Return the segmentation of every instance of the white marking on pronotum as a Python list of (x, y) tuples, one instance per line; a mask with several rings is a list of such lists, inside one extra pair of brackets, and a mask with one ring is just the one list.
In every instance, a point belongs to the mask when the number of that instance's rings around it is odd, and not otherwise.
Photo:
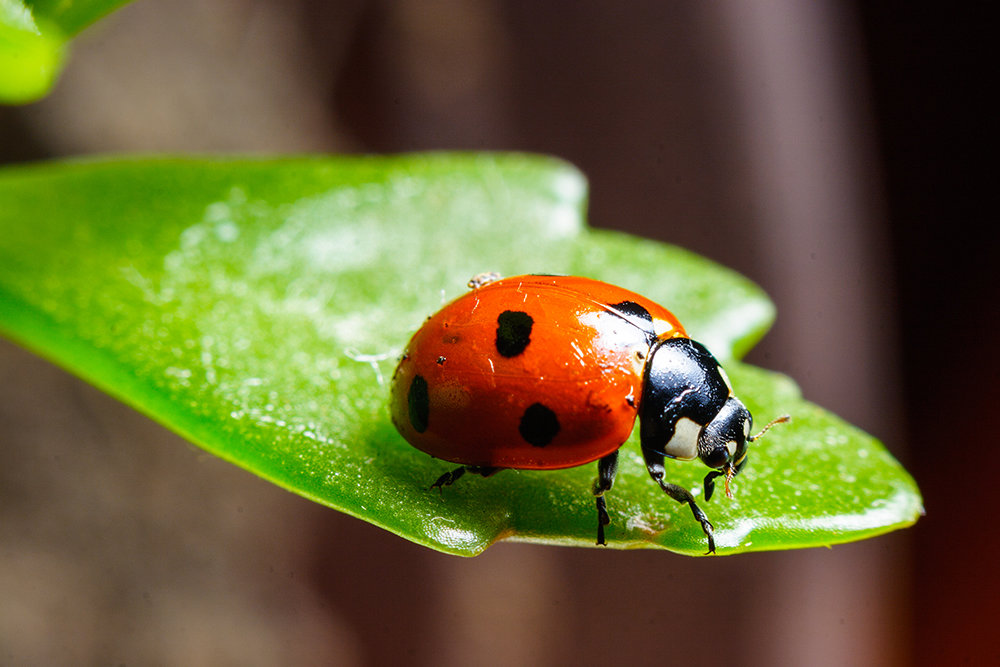
[(733, 395), (733, 387), (728, 375), (724, 369), (721, 365), (717, 365), (717, 368), (725, 383), (729, 391), (729, 395)]
[(680, 460), (692, 460), (697, 457), (697, 445), (702, 426), (687, 417), (682, 417), (676, 422), (674, 434), (664, 448), (664, 454)]

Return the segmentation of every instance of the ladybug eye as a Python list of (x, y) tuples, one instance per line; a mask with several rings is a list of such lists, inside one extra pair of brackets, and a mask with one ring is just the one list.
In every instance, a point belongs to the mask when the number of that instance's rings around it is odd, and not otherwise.
[(712, 468), (720, 468), (724, 466), (729, 458), (730, 454), (728, 450), (725, 446), (713, 448), (715, 449), (700, 457), (705, 465)]

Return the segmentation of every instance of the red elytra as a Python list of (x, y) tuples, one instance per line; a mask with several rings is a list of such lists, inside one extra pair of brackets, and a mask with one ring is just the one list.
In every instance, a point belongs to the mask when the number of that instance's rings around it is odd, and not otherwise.
[(634, 426), (642, 390), (644, 363), (654, 340), (687, 335), (672, 312), (641, 295), (607, 283), (580, 277), (529, 275), (496, 280), (476, 288), (448, 304), (426, 321), (408, 344), (392, 381), (392, 418), (401, 435), (415, 447), (435, 457), (460, 464), (493, 468), (558, 469), (590, 463), (617, 450), (628, 438)]

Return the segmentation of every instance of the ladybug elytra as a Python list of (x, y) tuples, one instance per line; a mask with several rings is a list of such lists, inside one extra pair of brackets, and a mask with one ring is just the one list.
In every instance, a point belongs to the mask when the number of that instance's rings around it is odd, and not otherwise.
[(724, 475), (727, 496), (731, 479), (747, 464), (747, 446), (783, 416), (752, 436), (752, 415), (735, 395), (721, 366), (704, 346), (688, 338), (680, 322), (670, 311), (629, 290), (583, 277), (532, 275), (503, 278), (485, 273), (469, 282), (473, 290), (448, 304), (424, 323), (408, 344), (392, 380), (391, 416), (397, 429), (411, 445), (435, 457), (461, 465), (440, 477), (431, 487), (447, 486), (467, 472), (488, 476), (502, 469), (560, 469), (598, 461), (598, 476), (593, 488), (598, 515), (597, 544), (605, 544), (605, 526), (610, 523), (605, 497), (616, 477), (619, 447), (628, 439), (637, 417), (640, 421), (640, 444), (648, 472), (670, 498), (688, 504), (707, 537), (709, 554), (716, 550), (712, 525), (687, 488), (666, 481), (665, 459), (699, 460), (712, 469), (704, 479), (705, 500), (712, 496), (715, 478)]

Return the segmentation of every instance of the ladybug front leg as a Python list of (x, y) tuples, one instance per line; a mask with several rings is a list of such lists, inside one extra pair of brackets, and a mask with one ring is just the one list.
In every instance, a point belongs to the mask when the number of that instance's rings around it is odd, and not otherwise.
[(610, 517), (607, 510), (604, 494), (612, 488), (618, 467), (618, 450), (598, 460), (598, 477), (595, 481), (593, 491), (596, 498), (596, 503), (598, 518), (597, 545), (606, 545), (604, 527), (610, 524)]
[(713, 527), (707, 516), (696, 503), (694, 498), (688, 490), (678, 485), (664, 482), (665, 470), (663, 456), (645, 448), (643, 452), (649, 474), (671, 498), (681, 503), (687, 503), (690, 507), (695, 518), (700, 524), (708, 540), (708, 549), (707, 554), (715, 553), (714, 531)]

